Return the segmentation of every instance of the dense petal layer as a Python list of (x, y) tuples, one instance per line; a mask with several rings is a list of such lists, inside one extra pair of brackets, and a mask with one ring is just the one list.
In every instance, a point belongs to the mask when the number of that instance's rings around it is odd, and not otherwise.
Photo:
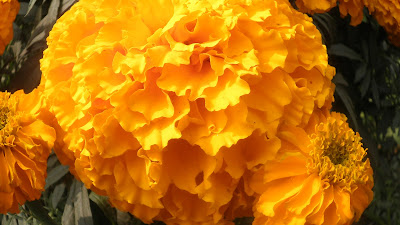
[(277, 135), (283, 142), (275, 160), (269, 162), (252, 174), (248, 180), (250, 188), (254, 190), (258, 198), (255, 208), (255, 219), (253, 224), (349, 224), (359, 219), (361, 214), (372, 200), (373, 195), (372, 190), (373, 184), (372, 171), (368, 159), (364, 159), (365, 151), (362, 147), (359, 136), (349, 128), (345, 117), (337, 113), (332, 113), (327, 118), (323, 119), (315, 127), (313, 132), (307, 135), (304, 129), (291, 126), (282, 126)]
[(57, 21), (48, 38), (48, 47), (41, 62), (43, 77), (41, 85), (56, 120), (54, 126), (57, 132), (56, 152), (61, 162), (70, 165), (71, 172), (89, 188), (108, 197), (113, 205), (130, 213), (148, 223), (159, 219), (169, 224), (229, 224), (226, 218), (235, 219), (235, 212), (248, 213), (254, 197), (246, 195), (251, 191), (244, 177), (274, 159), (282, 145), (278, 132), (282, 124), (303, 128), (310, 125), (319, 109), (329, 110), (333, 94), (332, 78), (335, 71), (328, 64), (326, 50), (320, 34), (308, 16), (298, 12), (285, 0), (268, 1), (264, 0), (239, 1), (233, 0), (181, 0), (152, 1), (136, 0), (80, 0)]
[(19, 10), (20, 6), (19, 2), (16, 0), (3, 0), (1, 1), (0, 2), (0, 55), (2, 55), (6, 47), (12, 39), (13, 35), (13, 21), (14, 21)]
[(364, 0), (365, 4), (368, 8), (370, 12), (376, 19), (381, 26), (383, 26), (388, 34), (389, 39), (395, 46), (400, 47), (400, 4), (398, 1), (382, 0), (378, 0), (374, 1), (370, 0)]
[(0, 213), (2, 214), (19, 212), (19, 205), (23, 205), (27, 201), (31, 201), (40, 198), (42, 192), (44, 188), (47, 171), (47, 159), (53, 146), (55, 139), (55, 130), (48, 124), (53, 120), (52, 116), (48, 113), (44, 103), (44, 99), (39, 91), (36, 89), (29, 94), (24, 94), (23, 91), (18, 91), (13, 94), (7, 93), (0, 93), (0, 119), (1, 121), (0, 128)]
[(336, 6), (338, 1), (340, 13), (342, 17), (349, 15), (351, 16), (351, 20), (350, 24), (355, 26), (361, 23), (363, 18), (363, 10), (365, 1), (361, 0), (296, 0), (296, 4), (299, 8), (300, 11), (308, 13), (323, 13), (328, 11), (332, 8)]

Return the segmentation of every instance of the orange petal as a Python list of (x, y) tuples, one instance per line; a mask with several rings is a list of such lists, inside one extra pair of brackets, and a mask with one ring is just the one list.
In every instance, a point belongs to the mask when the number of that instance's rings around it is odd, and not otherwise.
[(293, 177), (281, 179), (270, 182), (264, 192), (260, 197), (256, 206), (257, 211), (268, 217), (281, 216), (274, 214), (276, 210), (281, 207), (285, 207), (285, 202), (290, 198), (295, 195), (299, 193), (303, 184), (304, 180), (308, 176), (297, 176)]
[(307, 158), (300, 154), (297, 156), (291, 156), (286, 158), (281, 161), (274, 161), (266, 163), (264, 167), (266, 172), (264, 177), (264, 181), (267, 182), (284, 178), (307, 174), (307, 168), (306, 166)]

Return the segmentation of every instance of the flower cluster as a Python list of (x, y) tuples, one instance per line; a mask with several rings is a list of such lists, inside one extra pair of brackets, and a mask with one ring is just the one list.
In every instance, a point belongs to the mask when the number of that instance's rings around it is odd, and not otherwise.
[(20, 5), (19, 4), (18, 0), (0, 0), (0, 56), (4, 52), (6, 45), (12, 40), (13, 34), (13, 26), (12, 24), (19, 10)]
[(332, 8), (338, 5), (340, 13), (342, 17), (349, 15), (351, 16), (351, 20), (350, 24), (354, 26), (358, 25), (362, 22), (363, 16), (364, 0), (321, 0), (317, 1), (307, 0), (296, 0), (296, 4), (299, 8), (300, 11), (308, 13), (323, 13), (328, 11)]
[[(352, 16), (350, 24), (355, 26), (361, 23), (363, 18), (363, 9), (365, 5), (371, 14), (375, 17), (379, 24), (384, 27), (388, 34), (390, 40), (395, 46), (400, 46), (400, 2), (396, 1), (386, 0), (338, 0), (339, 9), (342, 16), (344, 17), (348, 15)], [(323, 0), (319, 1), (305, 0), (296, 0), (296, 5), (298, 6), (300, 11), (308, 13), (321, 13), (326, 12), (337, 5), (337, 0)]]
[(388, 34), (388, 37), (391, 42), (392, 43), (400, 48), (400, 1), (380, 0), (374, 1), (368, 0), (364, 0), (365, 4), (368, 8), (371, 14), (373, 14), (376, 19), (381, 26), (383, 26)]
[[(300, 145), (305, 147), (308, 141), (322, 142), (326, 140), (314, 133), (316, 125), (325, 126), (333, 98), (334, 86), (331, 81), (335, 71), (328, 65), (326, 49), (322, 43), (320, 34), (308, 16), (293, 9), (287, 0), (173, 0), (169, 1), (119, 0), (81, 0), (58, 20), (47, 39), (48, 47), (41, 62), (42, 77), (41, 88), (57, 121), (55, 127), (57, 138), (54, 149), (61, 162), (70, 166), (71, 172), (89, 188), (101, 195), (107, 195), (114, 206), (130, 213), (148, 224), (157, 219), (169, 224), (231, 224), (234, 218), (253, 215), (252, 208), (256, 203), (258, 213), (265, 213), (257, 207), (263, 202), (262, 192), (273, 178), (257, 183), (257, 175), (267, 176), (268, 166), (279, 164), (284, 154), (302, 154), (289, 143), (297, 134), (305, 136)], [(304, 160), (305, 174), (299, 178), (320, 177), (318, 165), (313, 166)], [(290, 135), (286, 127), (296, 129), (294, 135)], [(314, 150), (316, 158), (325, 154)], [(279, 176), (282, 172), (276, 171), (270, 176)], [(313, 133), (321, 139), (314, 138)]]
[(26, 96), (22, 91), (18, 91), (13, 94), (1, 92), (0, 95), (0, 190), (0, 213), (4, 214), (8, 212), (15, 213), (19, 212), (19, 205), (23, 205), (27, 199), (29, 201), (39, 199), (44, 188), (47, 168), (47, 159), (51, 151), (55, 138), (55, 130), (43, 121), (50, 121), (51, 115), (47, 112), (42, 104), (44, 100), (39, 91), (35, 90)]

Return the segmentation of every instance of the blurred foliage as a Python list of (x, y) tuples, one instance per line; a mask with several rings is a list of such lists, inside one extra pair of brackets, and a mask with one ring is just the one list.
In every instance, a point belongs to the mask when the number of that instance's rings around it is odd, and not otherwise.
[[(392, 45), (387, 40), (386, 33), (366, 11), (363, 23), (356, 27), (349, 26), (349, 18), (341, 18), (337, 8), (328, 13), (313, 15), (314, 22), (321, 32), (329, 54), (330, 64), (336, 67), (337, 73), (334, 79), (336, 86), (334, 110), (345, 113), (349, 118), (350, 125), (362, 136), (374, 169), (375, 186), (374, 188), (375, 198), (360, 220), (357, 224), (400, 224), (400, 148), (399, 128), (400, 124), (400, 50)], [(71, 225), (80, 224), (142, 225), (144, 224), (127, 213), (121, 212), (110, 206), (106, 197), (100, 196), (88, 190), (70, 174), (67, 167), (60, 164), (53, 152), (48, 161), (48, 175), (45, 188), (41, 200), (28, 203), (21, 207), (21, 213), (17, 215), (0, 215), (0, 224), (8, 225), (41, 224), (58, 224)], [(41, 75), (39, 67), (39, 61), (46, 46), (46, 38), (54, 23), (77, 0), (21, 0), (21, 9), (14, 24), (14, 39), (0, 58), (0, 89), (11, 91), (23, 89), (28, 93), (39, 84)], [(251, 217), (234, 220), (236, 224), (244, 225), (252, 223)]]

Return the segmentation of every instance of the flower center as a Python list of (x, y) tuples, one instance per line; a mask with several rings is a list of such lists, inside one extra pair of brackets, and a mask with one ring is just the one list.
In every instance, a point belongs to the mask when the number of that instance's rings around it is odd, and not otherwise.
[(330, 118), (329, 116), (326, 123), (322, 123), (316, 126), (316, 132), (310, 136), (311, 140), (310, 160), (307, 166), (309, 173), (317, 172), (324, 182), (324, 186), (327, 187), (334, 184), (350, 191), (355, 189), (356, 185), (363, 183), (364, 185), (368, 180), (367, 170), (369, 167), (369, 163), (364, 159), (366, 155), (366, 150), (362, 147), (361, 138), (358, 133), (355, 133), (348, 125), (346, 117), (338, 113), (332, 113)]
[(2, 107), (0, 110), (0, 130), (2, 130), (6, 125), (8, 121), (8, 113), (11, 111), (6, 107)]
[(17, 96), (14, 96), (7, 92), (0, 92), (0, 147), (6, 146), (10, 146), (14, 145), (14, 140), (13, 136), (19, 128), (19, 121), (22, 115), (22, 112), (18, 112), (16, 111), (18, 100)]
[(345, 162), (349, 157), (349, 149), (345, 148), (349, 146), (340, 146), (340, 143), (329, 143), (327, 146), (329, 147), (323, 151), (325, 152), (322, 153), (323, 156), (327, 156), (334, 165), (344, 164)]

